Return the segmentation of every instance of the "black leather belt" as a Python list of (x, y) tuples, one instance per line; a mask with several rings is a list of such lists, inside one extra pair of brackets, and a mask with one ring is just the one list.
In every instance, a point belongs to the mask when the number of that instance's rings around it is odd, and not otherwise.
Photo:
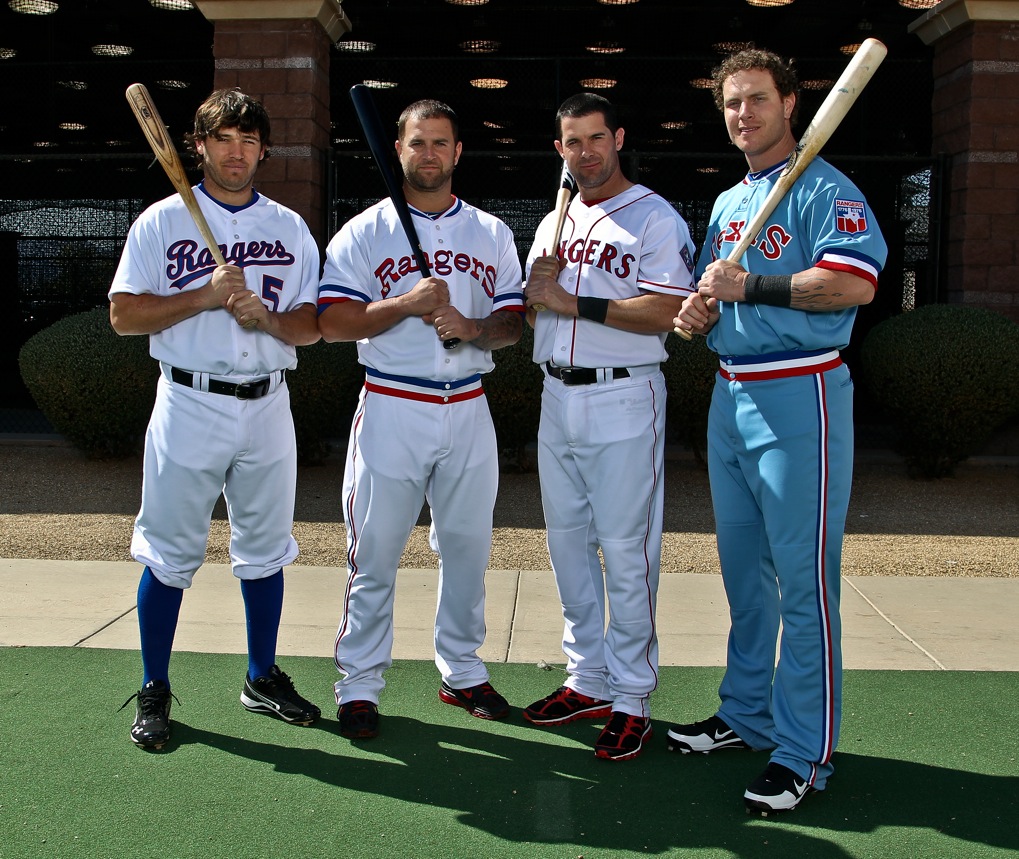
[[(584, 385), (593, 384), (598, 381), (598, 369), (590, 368), (566, 367), (557, 367), (548, 362), (544, 365), (551, 376), (562, 381), (566, 385)], [(630, 376), (628, 369), (624, 368), (607, 368), (603, 371), (605, 380), (624, 379)]]
[[(268, 394), (271, 386), (271, 378), (243, 383), (233, 383), (209, 378), (208, 384), (208, 392), (235, 397), (242, 400), (257, 399)], [(184, 386), (193, 388), (193, 374), (175, 367), (170, 367), (170, 374), (173, 381)], [(280, 378), (281, 384), (285, 376), (285, 370), (282, 370)]]

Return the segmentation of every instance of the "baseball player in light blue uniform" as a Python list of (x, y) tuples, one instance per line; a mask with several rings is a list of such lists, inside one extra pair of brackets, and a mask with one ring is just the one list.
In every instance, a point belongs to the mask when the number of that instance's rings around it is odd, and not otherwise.
[[(770, 764), (743, 794), (748, 811), (766, 814), (793, 809), (809, 791), (824, 789), (838, 737), (841, 707), (840, 578), (842, 542), (852, 480), (853, 454), (852, 380), (838, 352), (848, 344), (858, 305), (871, 301), (888, 251), (873, 214), (858, 187), (830, 165), (816, 158), (781, 202), (739, 264), (725, 260), (780, 175), (797, 143), (791, 131), (798, 85), (790, 66), (769, 52), (754, 50), (733, 55), (715, 71), (715, 93), (733, 142), (745, 153), (751, 173), (716, 200), (697, 267), (698, 293), (687, 300), (676, 319), (677, 328), (705, 334), (720, 363), (711, 404), (708, 433), (708, 460), (720, 560), (731, 616), (726, 671), (719, 692), (722, 707), (709, 720), (670, 728), (668, 748), (706, 753), (724, 748), (771, 749)], [(774, 660), (781, 622), (779, 662)]]

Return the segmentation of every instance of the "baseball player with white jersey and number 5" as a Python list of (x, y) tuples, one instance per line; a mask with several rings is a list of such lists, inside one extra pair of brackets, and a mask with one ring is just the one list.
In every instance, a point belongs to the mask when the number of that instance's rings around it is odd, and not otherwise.
[(291, 533), (296, 489), (296, 444), (285, 373), (297, 366), (296, 347), (318, 341), (315, 308), (320, 261), (319, 250), (301, 216), (254, 191), (253, 178), (270, 145), (270, 122), (263, 105), (237, 90), (217, 90), (198, 109), (189, 142), (205, 173), (194, 193), (228, 264), (217, 265), (179, 194), (148, 207), (132, 225), (109, 293), (111, 323), (118, 334), (146, 334), (161, 371), (145, 444), (142, 501), (131, 544), (131, 555), (145, 566), (137, 595), (144, 679), (130, 736), (141, 748), (160, 749), (170, 737), (169, 661), (183, 593), (204, 561), (212, 511), (221, 494), (225, 497), (231, 528), (230, 552), (233, 572), (240, 582), (247, 620), (248, 669), (240, 699), (246, 708), (305, 726), (319, 718), (319, 708), (301, 697), (275, 662), (283, 595), (283, 567), (295, 559), (299, 550)]
[(662, 534), (666, 386), (660, 365), (667, 357), (664, 342), (683, 299), (692, 292), (693, 246), (685, 221), (665, 199), (623, 176), (618, 155), (625, 139), (613, 106), (601, 96), (583, 92), (564, 101), (556, 115), (556, 148), (577, 182), (578, 192), (569, 207), (559, 247), (548, 247), (553, 212), (540, 226), (528, 259), (525, 293), (535, 331), (534, 359), (545, 373), (538, 439), (538, 468), (549, 550), (565, 621), (563, 644), (569, 677), (562, 687), (526, 708), (523, 716), (536, 725), (557, 726), (582, 718), (609, 719), (595, 744), (596, 757), (623, 761), (638, 756), (652, 731), (648, 698), (658, 683), (658, 649), (655, 618)]
[[(716, 200), (698, 262), (698, 292), (685, 301), (675, 326), (704, 335), (720, 362), (709, 413), (708, 460), (720, 563), (731, 615), (726, 671), (719, 690), (721, 705), (715, 716), (668, 730), (669, 749), (706, 753), (728, 748), (770, 750), (770, 763), (743, 793), (747, 812), (766, 814), (794, 809), (811, 790), (825, 789), (840, 726), (842, 668), (840, 606), (841, 551), (853, 471), (853, 381), (838, 352), (849, 343), (857, 306), (871, 302), (888, 251), (873, 214), (859, 189), (840, 172), (816, 157), (785, 196), (740, 263), (727, 261), (728, 253), (767, 196), (797, 146), (791, 129), (798, 102), (798, 84), (792, 65), (769, 51), (749, 50), (731, 56), (714, 71), (714, 95), (733, 143), (745, 154), (750, 173)], [(774, 664), (780, 628), (779, 660)]]
[[(355, 341), (367, 375), (350, 431), (342, 497), (346, 531), (348, 578), (335, 646), (335, 661), (342, 678), (334, 684), (341, 735), (355, 740), (376, 737), (379, 731), (378, 698), (385, 684), (383, 674), (392, 663), (394, 591), (399, 560), (425, 501), (431, 510), (431, 544), (439, 558), (438, 598), (434, 626), (435, 662), (441, 676), (439, 699), (486, 720), (506, 717), (509, 704), (492, 686), (478, 651), (485, 639), (485, 575), (491, 551), (493, 514), (498, 482), (498, 454), (494, 427), (482, 385), (482, 376), (493, 369), (492, 350), (515, 343), (522, 334), (524, 311), (520, 265), (510, 229), (501, 221), (452, 195), (452, 174), (462, 152), (457, 115), (441, 101), (425, 100), (408, 105), (399, 118), (395, 147), (403, 172), (403, 190), (432, 276), (422, 277), (395, 207), (388, 197), (347, 222), (329, 243), (319, 294), (319, 326), (326, 341)], [(443, 340), (460, 339), (456, 349), (443, 348)]]

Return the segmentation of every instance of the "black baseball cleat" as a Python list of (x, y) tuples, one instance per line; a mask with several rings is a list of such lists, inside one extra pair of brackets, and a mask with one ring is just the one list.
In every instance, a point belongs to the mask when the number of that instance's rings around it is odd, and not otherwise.
[(690, 724), (671, 726), (667, 733), (667, 746), (669, 751), (680, 751), (685, 754), (695, 752), (705, 754), (724, 749), (736, 749), (747, 750), (751, 748), (718, 716), (714, 715), (705, 720)]
[(273, 715), (291, 724), (306, 726), (315, 722), (321, 715), (319, 708), (298, 694), (290, 677), (275, 664), (270, 670), (268, 675), (252, 679), (246, 676), (240, 701), (249, 711)]
[(793, 771), (783, 765), (771, 762), (762, 774), (749, 785), (744, 796), (747, 814), (756, 814), (766, 818), (772, 814), (793, 810), (813, 788)]
[(137, 693), (126, 700), (120, 709), (124, 709), (132, 700), (136, 700), (136, 715), (130, 731), (131, 740), (138, 746), (145, 749), (160, 750), (168, 742), (170, 735), (169, 717), (171, 706), (171, 699), (179, 701), (171, 692), (167, 684), (161, 680), (151, 680)]
[(453, 689), (443, 680), (438, 694), (439, 700), (445, 703), (461, 707), (477, 718), (489, 720), (495, 720), (503, 718), (509, 713), (509, 705), (505, 698), (501, 695), (487, 682), (475, 686), (462, 689)]
[(370, 739), (378, 736), (380, 718), (377, 705), (372, 702), (364, 700), (354, 700), (340, 704), (337, 713), (341, 736), (350, 739)]

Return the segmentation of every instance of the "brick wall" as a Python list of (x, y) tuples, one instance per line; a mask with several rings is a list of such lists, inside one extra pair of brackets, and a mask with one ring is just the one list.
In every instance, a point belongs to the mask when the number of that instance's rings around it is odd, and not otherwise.
[(934, 60), (933, 151), (951, 155), (951, 192), (947, 222), (947, 292), (949, 301), (986, 307), (1001, 312), (1019, 323), (1019, 108), (1019, 23), (977, 21), (957, 29), (938, 42)]
[(264, 103), (272, 123), (272, 146), (270, 156), (260, 167), (255, 184), (261, 193), (293, 209), (303, 216), (320, 246), (326, 242), (326, 159), (330, 144), (329, 38), (316, 20), (279, 19), (275, 20), (216, 21), (214, 47), (216, 88), (237, 87)]

